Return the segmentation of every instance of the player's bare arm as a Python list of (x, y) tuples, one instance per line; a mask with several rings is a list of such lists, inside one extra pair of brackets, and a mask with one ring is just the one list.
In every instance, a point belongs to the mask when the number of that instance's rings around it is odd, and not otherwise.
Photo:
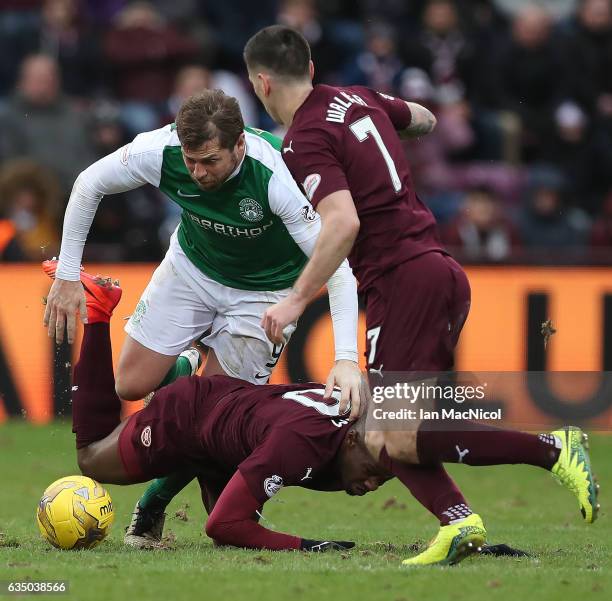
[[(321, 230), (313, 254), (287, 297), (266, 311), (262, 319), (262, 325), (271, 341), (278, 343), (282, 342), (284, 328), (298, 319), (308, 303), (328, 280), (348, 255), (359, 230), (359, 221), (349, 190), (340, 190), (324, 198), (319, 204), (317, 209), (321, 216)], [(345, 360), (338, 360), (330, 373), (326, 387), (326, 396), (330, 395), (334, 385), (339, 385), (342, 390), (341, 409), (345, 409), (351, 399), (351, 420), (359, 415), (359, 394), (360, 372), (356, 362)]]
[(431, 133), (434, 129), (437, 123), (436, 118), (433, 113), (421, 105), (411, 102), (406, 102), (406, 103), (410, 109), (412, 117), (410, 125), (406, 128), (398, 132), (399, 136), (404, 139), (418, 137)]
[(341, 190), (329, 195), (320, 202), (317, 208), (322, 220), (321, 230), (313, 254), (287, 297), (266, 311), (262, 319), (262, 325), (271, 341), (277, 344), (283, 341), (282, 332), (285, 327), (299, 318), (308, 303), (318, 292), (348, 255), (359, 230), (359, 221), (349, 190)]
[[(357, 283), (346, 259), (326, 282), (334, 337), (335, 362), (326, 381), (326, 398), (330, 398), (335, 386), (341, 389), (340, 411), (343, 416), (350, 407), (350, 419), (359, 416), (359, 390), (360, 372), (358, 366), (357, 330), (358, 314)], [(305, 255), (310, 258), (315, 250), (321, 227), (321, 219), (311, 205), (304, 205), (305, 199), (302, 192), (295, 183), (290, 173), (283, 163), (283, 169), (279, 169), (279, 177), (271, 181), (269, 188), (271, 196), (277, 200), (275, 206), (289, 233)]]

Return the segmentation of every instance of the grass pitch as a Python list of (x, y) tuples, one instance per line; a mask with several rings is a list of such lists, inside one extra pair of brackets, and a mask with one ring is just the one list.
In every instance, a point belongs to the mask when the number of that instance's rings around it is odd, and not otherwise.
[(51, 548), (39, 536), (35, 520), (35, 507), (45, 487), (59, 477), (77, 473), (73, 436), (67, 423), (38, 427), (17, 421), (0, 426), (0, 580), (68, 580), (70, 593), (57, 596), (82, 601), (211, 599), (266, 601), (284, 599), (416, 601), (422, 599), (464, 601), (503, 600), (612, 599), (612, 529), (606, 508), (606, 496), (612, 488), (612, 436), (591, 436), (591, 456), (602, 487), (602, 511), (594, 526), (583, 523), (574, 497), (539, 469), (523, 466), (479, 468), (449, 466), (474, 509), (480, 513), (488, 529), (490, 542), (504, 542), (532, 552), (533, 558), (472, 558), (453, 568), (402, 569), (399, 562), (422, 548), (437, 530), (435, 520), (416, 504), (404, 487), (395, 480), (363, 498), (353, 498), (341, 493), (316, 493), (299, 489), (285, 489), (265, 506), (265, 516), (269, 527), (311, 538), (357, 540), (358, 546), (350, 552), (325, 554), (277, 553), (214, 548), (203, 532), (205, 514), (194, 482), (170, 505), (165, 532), (169, 537), (167, 551), (136, 551), (122, 547), (123, 530), (143, 486), (109, 486), (117, 516), (110, 537), (93, 551), (61, 552)]

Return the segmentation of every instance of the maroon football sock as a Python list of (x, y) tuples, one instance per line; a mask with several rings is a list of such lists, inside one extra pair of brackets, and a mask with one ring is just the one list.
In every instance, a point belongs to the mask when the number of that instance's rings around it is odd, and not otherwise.
[(559, 450), (556, 446), (556, 439), (548, 434), (535, 435), (517, 431), (506, 430), (470, 421), (454, 422), (452, 431), (444, 423), (434, 420), (426, 420), (421, 424), (417, 433), (417, 452), (421, 464), (436, 464), (441, 462), (464, 463), (469, 465), (528, 464), (550, 470), (559, 457)]
[(79, 360), (74, 369), (72, 399), (73, 431), (76, 435), (77, 450), (109, 435), (120, 422), (121, 402), (115, 391), (109, 323), (98, 322), (85, 325)]
[(452, 479), (441, 464), (433, 465), (412, 465), (403, 463), (390, 458), (384, 446), (379, 457), (380, 463), (389, 471), (395, 475), (410, 491), (413, 496), (427, 509), (440, 520), (441, 525), (446, 525), (453, 521), (467, 517), (472, 513), (465, 498)]

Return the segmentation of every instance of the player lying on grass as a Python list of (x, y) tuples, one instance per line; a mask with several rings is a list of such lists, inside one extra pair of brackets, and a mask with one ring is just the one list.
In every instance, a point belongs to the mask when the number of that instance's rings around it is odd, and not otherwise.
[[(259, 386), (226, 376), (182, 378), (156, 392), (147, 407), (120, 423), (121, 402), (115, 392), (110, 335), (110, 318), (122, 291), (108, 280), (80, 274), (85, 283), (88, 322), (85, 326), (79, 362), (75, 367), (73, 393), (73, 429), (76, 434), (78, 465), (84, 474), (105, 483), (126, 484), (141, 482), (170, 473), (182, 466), (201, 473), (210, 512), (205, 532), (219, 544), (259, 549), (282, 550), (316, 550), (351, 547), (354, 543), (314, 541), (266, 529), (254, 519), (266, 501), (286, 485), (326, 491), (343, 490), (354, 496), (375, 490), (394, 475), (400, 478), (407, 464), (391, 459), (368, 439), (364, 415), (351, 424), (339, 412), (339, 398), (336, 393), (329, 402), (323, 401), (324, 387), (318, 384), (267, 385)], [(406, 432), (402, 453), (407, 462), (429, 465), (444, 462), (461, 462), (471, 465), (525, 463), (549, 470), (577, 496), (584, 519), (592, 523), (598, 510), (597, 492), (581, 430), (568, 428), (541, 436), (498, 429), (466, 421), (456, 424), (462, 430), (440, 433), (435, 422), (423, 422), (416, 433)], [(430, 547), (418, 557), (430, 555), (440, 559), (420, 562), (454, 564), (485, 544), (486, 532), (479, 516), (466, 508), (456, 508), (448, 526), (442, 527)]]

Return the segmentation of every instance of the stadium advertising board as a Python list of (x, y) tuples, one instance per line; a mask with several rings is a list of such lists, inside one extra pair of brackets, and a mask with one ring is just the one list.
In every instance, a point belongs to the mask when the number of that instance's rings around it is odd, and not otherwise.
[[(468, 269), (472, 290), (472, 308), (456, 354), (456, 368), (463, 372), (568, 372), (551, 378), (509, 378), (499, 401), (509, 410), (514, 422), (541, 424), (570, 420), (591, 422), (591, 426), (607, 429), (611, 416), (612, 395), (606, 394), (599, 373), (577, 378), (571, 372), (612, 372), (612, 268), (595, 268), (474, 267)], [(42, 325), (42, 302), (50, 283), (35, 264), (0, 267), (0, 288), (3, 293), (0, 305), (0, 419), (22, 415), (39, 424), (70, 413), (70, 372), (75, 357), (66, 345), (56, 349)], [(308, 307), (292, 340), (276, 367), (271, 382), (304, 381), (324, 381), (333, 358), (332, 332), (325, 296), (321, 296)], [(119, 278), (125, 293), (111, 327), (116, 360), (124, 337), (123, 326), (154, 270), (154, 265), (96, 265), (93, 271)], [(541, 332), (541, 324), (551, 318), (556, 332), (545, 347)], [(362, 367), (366, 324), (361, 317), (359, 338)], [(138, 403), (126, 404), (126, 413), (136, 410)]]

